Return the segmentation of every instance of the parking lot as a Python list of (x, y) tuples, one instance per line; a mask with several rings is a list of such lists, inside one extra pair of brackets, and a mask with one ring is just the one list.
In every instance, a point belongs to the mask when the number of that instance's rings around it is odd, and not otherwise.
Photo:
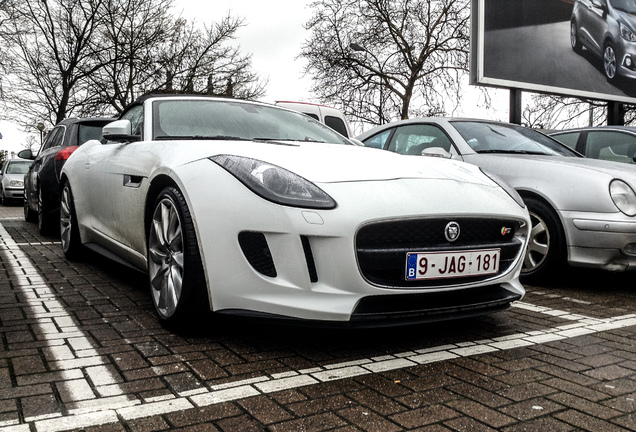
[(634, 275), (566, 269), (549, 287), (527, 286), (527, 296), (505, 312), (464, 320), (406, 327), (354, 330), (293, 327), (238, 318), (206, 317), (194, 328), (175, 332), (163, 328), (155, 318), (145, 276), (89, 253), (80, 263), (65, 260), (56, 237), (40, 237), (36, 225), (24, 222), (21, 206), (0, 208), (0, 258), (4, 275), (0, 282), (0, 431), (156, 431), (167, 430), (212, 431), (469, 431), (609, 431), (636, 430), (636, 303)]

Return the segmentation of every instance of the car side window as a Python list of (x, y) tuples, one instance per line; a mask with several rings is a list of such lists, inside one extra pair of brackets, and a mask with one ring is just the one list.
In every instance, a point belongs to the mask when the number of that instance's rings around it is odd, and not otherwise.
[(65, 126), (57, 126), (51, 131), (44, 142), (43, 146), (41, 151), (51, 148), (56, 147), (61, 145), (64, 137)]
[(340, 118), (332, 116), (325, 116), (325, 124), (333, 129), (342, 135), (346, 137), (348, 137), (348, 135), (346, 127), (344, 123)]
[(437, 126), (428, 124), (414, 124), (398, 127), (393, 135), (389, 144), (388, 150), (405, 155), (421, 155), (424, 150), (435, 147), (440, 147), (450, 153), (453, 147), (451, 142), (447, 135)]
[(132, 108), (123, 115), (122, 115), (121, 119), (125, 119), (131, 121), (131, 131), (132, 135), (137, 135), (141, 136), (143, 127), (143, 106), (139, 105)]
[(587, 137), (585, 156), (599, 159), (629, 163), (634, 163), (633, 158), (636, 151), (636, 137), (625, 133), (609, 131), (600, 132), (590, 131)]
[(565, 133), (552, 136), (553, 138), (572, 149), (576, 151), (576, 146), (581, 132), (572, 132), (570, 133)]
[(378, 134), (371, 137), (364, 142), (365, 146), (369, 147), (382, 149), (386, 149), (387, 142), (393, 131), (393, 129), (389, 129)]

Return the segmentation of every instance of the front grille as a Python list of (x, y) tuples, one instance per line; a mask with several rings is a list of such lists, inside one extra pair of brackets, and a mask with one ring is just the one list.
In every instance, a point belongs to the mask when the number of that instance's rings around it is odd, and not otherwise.
[[(470, 283), (491, 278), (495, 275), (472, 276), (456, 278), (410, 281), (406, 281), (406, 253), (411, 252), (431, 252), (440, 251), (451, 252), (476, 249), (497, 248), (501, 249), (499, 274), (506, 272), (518, 256), (524, 243), (514, 236), (520, 226), (520, 221), (501, 219), (469, 218), (437, 218), (435, 219), (419, 219), (383, 222), (366, 225), (359, 230), (356, 237), (356, 250), (359, 265), (363, 275), (369, 281), (378, 285), (390, 287), (420, 287), (453, 285), (459, 283)], [(452, 221), (457, 222), (461, 228), (460, 237), (452, 243), (445, 238), (445, 226)], [(502, 231), (503, 228), (509, 228), (509, 232)]]

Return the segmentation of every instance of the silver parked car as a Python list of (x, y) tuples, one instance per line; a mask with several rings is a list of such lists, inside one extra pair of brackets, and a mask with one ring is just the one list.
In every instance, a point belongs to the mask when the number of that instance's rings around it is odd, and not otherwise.
[(588, 127), (565, 130), (551, 133), (549, 135), (559, 141), (589, 158), (600, 159), (627, 163), (636, 164), (636, 127), (624, 126), (601, 126), (597, 127)]
[(621, 271), (636, 268), (636, 170), (627, 164), (586, 158), (555, 140), (534, 130), (511, 124), (468, 119), (422, 118), (401, 121), (381, 126), (357, 136), (367, 146), (379, 148), (403, 154), (441, 156), (465, 161), (479, 166), (486, 171), (502, 178), (517, 190), (527, 204), (532, 221), (532, 233), (522, 272), (526, 279), (537, 279), (560, 272), (566, 260), (572, 265)]
[(573, 9), (570, 26), (570, 37), (572, 49), (577, 53), (581, 53), (584, 47), (595, 55), (603, 59), (603, 69), (607, 80), (614, 80), (619, 75), (630, 78), (636, 78), (636, 2), (632, 0), (576, 0)]
[(4, 163), (0, 171), (0, 199), (3, 206), (13, 202), (21, 201), (24, 197), (24, 177), (33, 161), (17, 159), (12, 159), (4, 162)]

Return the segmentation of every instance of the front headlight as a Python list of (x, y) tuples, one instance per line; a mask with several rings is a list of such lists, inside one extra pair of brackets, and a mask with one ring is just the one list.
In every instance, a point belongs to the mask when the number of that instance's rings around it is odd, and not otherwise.
[(629, 216), (636, 216), (636, 194), (628, 184), (621, 180), (615, 179), (610, 184), (610, 195), (615, 205), (620, 211)]
[(223, 167), (257, 195), (275, 203), (294, 207), (318, 209), (332, 209), (336, 207), (336, 202), (327, 194), (314, 184), (294, 173), (278, 166), (262, 161), (245, 157), (226, 155), (217, 155), (209, 158), (214, 162)]
[(620, 31), (622, 38), (628, 41), (632, 42), (636, 42), (636, 36), (632, 30), (628, 28), (625, 24), (621, 23), (619, 23)]
[(484, 169), (480, 168), (483, 174), (485, 175), (507, 192), (509, 196), (523, 208), (526, 207), (524, 202), (522, 198), (516, 190), (502, 179), (498, 176), (489, 172), (485, 171)]
[(9, 186), (13, 188), (22, 188), (23, 186), (23, 181), (17, 180), (10, 180), (9, 182)]

